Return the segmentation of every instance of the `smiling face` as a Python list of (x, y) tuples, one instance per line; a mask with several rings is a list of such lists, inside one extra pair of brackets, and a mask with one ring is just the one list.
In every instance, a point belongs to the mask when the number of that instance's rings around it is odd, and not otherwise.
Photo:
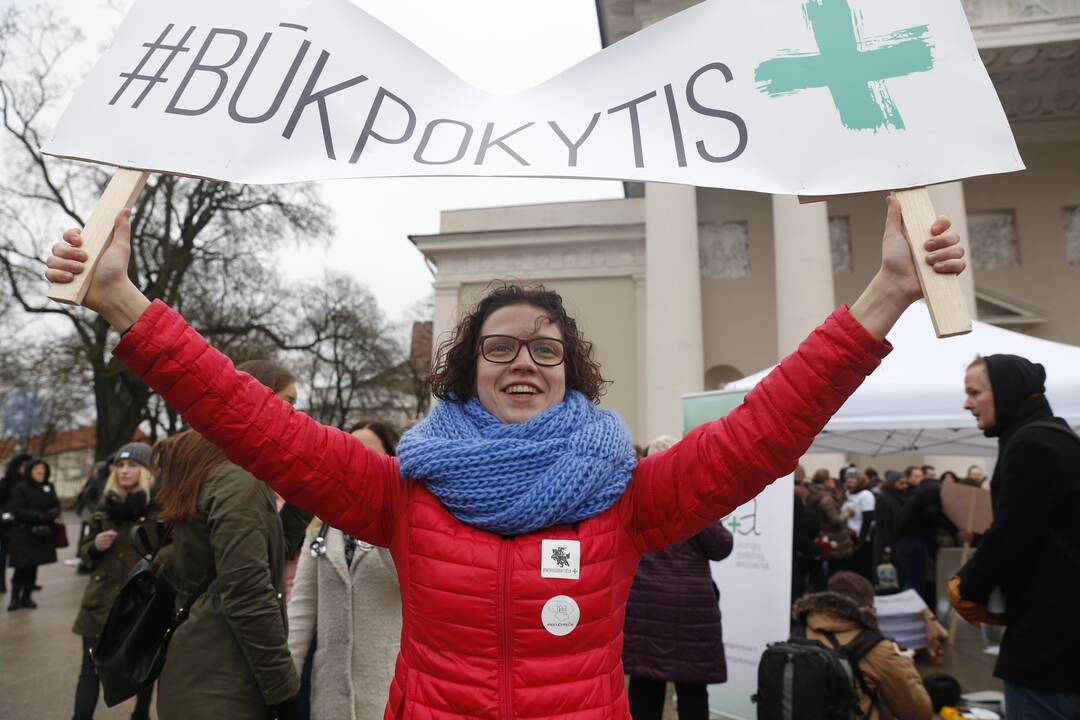
[(978, 364), (969, 368), (965, 374), (965, 391), (966, 399), (963, 407), (975, 417), (978, 428), (984, 431), (994, 427), (996, 422), (994, 398), (985, 365)]
[(118, 485), (126, 491), (131, 491), (137, 488), (139, 484), (141, 476), (141, 465), (133, 460), (129, 459), (122, 459), (115, 465), (116, 481)]
[[(478, 348), (476, 354), (476, 393), (482, 405), (501, 422), (514, 424), (524, 422), (562, 401), (566, 392), (565, 363), (552, 367), (540, 366), (534, 362), (527, 347), (522, 345), (515, 359), (508, 363), (494, 363), (485, 359)], [(490, 314), (481, 327), (480, 336), (507, 335), (523, 340), (540, 337), (564, 339), (559, 325), (550, 321), (543, 310), (530, 305), (519, 304), (501, 307)]]
[(30, 478), (34, 481), (39, 483), (44, 482), (46, 475), (46, 465), (39, 463), (33, 466), (30, 471)]

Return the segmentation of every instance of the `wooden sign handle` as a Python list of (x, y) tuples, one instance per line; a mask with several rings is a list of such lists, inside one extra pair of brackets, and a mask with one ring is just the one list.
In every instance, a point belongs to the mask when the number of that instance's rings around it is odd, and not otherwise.
[(81, 233), (83, 242), (82, 248), (87, 254), (84, 271), (69, 283), (51, 284), (48, 293), (50, 299), (64, 304), (81, 305), (84, 299), (100, 258), (111, 242), (116, 216), (121, 210), (132, 207), (146, 183), (149, 173), (143, 171), (124, 168), (117, 168)]
[[(969, 533), (973, 532), (976, 509), (976, 497), (973, 493), (970, 500), (965, 525), (962, 529)], [(955, 645), (956, 631), (958, 622), (958, 613), (954, 610), (952, 610), (948, 629), (949, 639), (948, 641), (950, 646)], [(970, 556), (971, 546), (971, 541), (965, 541), (963, 545), (960, 567), (965, 567)]]
[(917, 273), (936, 333), (939, 338), (969, 333), (972, 329), (971, 317), (957, 275), (936, 273), (926, 262), (927, 252), (923, 246), (924, 242), (931, 237), (931, 227), (937, 218), (927, 187), (918, 187), (913, 189), (901, 190), (895, 193), (901, 205), (905, 231), (915, 262)]

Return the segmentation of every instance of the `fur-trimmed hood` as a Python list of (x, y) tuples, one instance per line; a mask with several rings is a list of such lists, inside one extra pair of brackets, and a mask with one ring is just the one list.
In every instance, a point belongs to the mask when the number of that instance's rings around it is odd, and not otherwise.
[(795, 602), (793, 609), (793, 616), (801, 623), (807, 623), (807, 616), (813, 613), (820, 613), (830, 615), (836, 618), (849, 621), (867, 629), (878, 630), (878, 620), (872, 608), (861, 607), (847, 596), (832, 592), (822, 592), (808, 595)]

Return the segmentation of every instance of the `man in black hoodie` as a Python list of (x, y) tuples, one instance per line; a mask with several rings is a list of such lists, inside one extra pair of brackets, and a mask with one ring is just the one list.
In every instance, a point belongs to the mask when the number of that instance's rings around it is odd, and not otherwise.
[(950, 582), (950, 601), (968, 622), (1000, 621), (985, 610), (991, 593), (999, 587), (1005, 599), (1004, 622), (1007, 626), (994, 674), (1004, 680), (1009, 718), (1042, 718), (1075, 720), (1080, 717), (1080, 625), (1075, 617), (1080, 604), (1080, 441), (1064, 420), (1054, 417), (1044, 393), (1045, 372), (1042, 366), (1016, 355), (992, 355), (974, 360), (965, 374), (966, 405), (987, 437), (998, 437), (999, 456), (991, 482), (994, 523), (984, 536), (976, 554)]

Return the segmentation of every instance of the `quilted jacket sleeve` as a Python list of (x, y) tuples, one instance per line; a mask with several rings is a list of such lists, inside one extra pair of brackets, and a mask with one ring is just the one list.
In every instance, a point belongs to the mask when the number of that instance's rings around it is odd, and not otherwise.
[(116, 347), (113, 354), (160, 395), (195, 429), (221, 448), (229, 459), (273, 487), (285, 499), (320, 516), (324, 521), (370, 543), (387, 547), (395, 521), (405, 504), (406, 483), (400, 477), (395, 459), (374, 453), (345, 432), (321, 424), (293, 408), (247, 374), (237, 371), (228, 358), (213, 348), (173, 310), (160, 301), (154, 301)]
[(616, 507), (639, 552), (654, 552), (692, 536), (757, 495), (774, 480), (791, 472), (821, 429), (892, 347), (872, 337), (844, 307), (835, 310), (801, 345), (751, 391), (740, 406), (727, 417), (700, 426), (667, 451), (645, 458), (637, 467), (632, 480)]

